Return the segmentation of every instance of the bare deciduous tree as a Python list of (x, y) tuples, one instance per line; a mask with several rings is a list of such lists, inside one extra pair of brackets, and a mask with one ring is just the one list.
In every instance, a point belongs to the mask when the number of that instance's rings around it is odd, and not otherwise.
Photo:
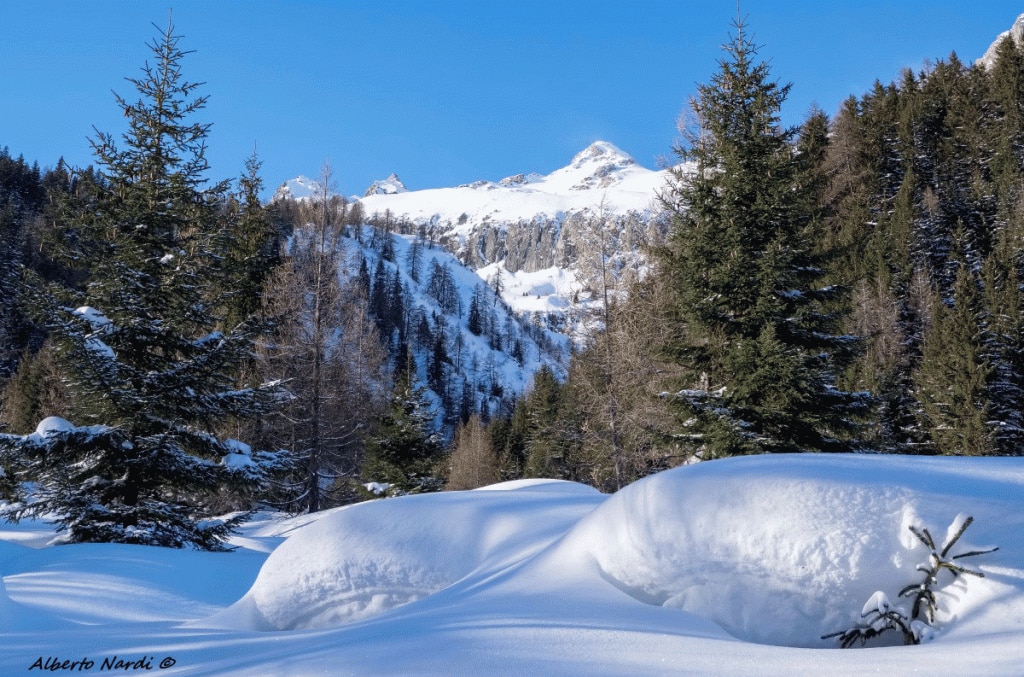
[(386, 354), (367, 311), (366, 299), (354, 276), (346, 272), (350, 266), (342, 238), (343, 225), (332, 197), (330, 167), (325, 165), (321, 175), (318, 193), (311, 206), (312, 221), (295, 230), (287, 260), (270, 285), (267, 297), (268, 312), (281, 321), (275, 338), (263, 346), (263, 360), (273, 375), (286, 380), (293, 398), (271, 425), (275, 440), (302, 458), (302, 467), (285, 493), (295, 509), (313, 512), (344, 501), (344, 479), (357, 473), (361, 456), (361, 432), (382, 404), (386, 389)]

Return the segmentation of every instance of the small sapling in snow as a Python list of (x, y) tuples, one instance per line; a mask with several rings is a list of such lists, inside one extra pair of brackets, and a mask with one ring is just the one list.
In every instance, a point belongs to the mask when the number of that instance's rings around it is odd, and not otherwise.
[(983, 573), (965, 568), (954, 561), (960, 559), (990, 553), (999, 549), (995, 547), (950, 555), (952, 548), (973, 521), (973, 517), (960, 514), (949, 527), (947, 539), (941, 550), (937, 549), (933, 537), (926, 528), (920, 530), (913, 526), (908, 527), (911, 531), (930, 551), (928, 563), (919, 565), (916, 569), (924, 573), (924, 579), (918, 583), (909, 585), (900, 590), (899, 597), (914, 598), (912, 617), (917, 619), (923, 607), (929, 623), (934, 623), (937, 601), (933, 588), (937, 585), (939, 572), (944, 569), (952, 573), (954, 578), (962, 574), (984, 577)]
[[(904, 645), (918, 644), (933, 637), (934, 633), (932, 626), (938, 606), (935, 590), (938, 583), (939, 572), (944, 569), (950, 572), (954, 578), (962, 574), (984, 577), (984, 573), (962, 567), (956, 560), (997, 551), (997, 547), (979, 550), (973, 550), (953, 555), (950, 551), (973, 521), (973, 517), (961, 515), (954, 519), (947, 531), (947, 538), (941, 549), (936, 547), (934, 539), (927, 528), (908, 527), (911, 531), (930, 551), (927, 563), (918, 565), (917, 570), (925, 574), (922, 581), (905, 586), (899, 593), (899, 597), (913, 598), (913, 605), (910, 615), (901, 607), (892, 604), (884, 592), (876, 591), (865, 604), (861, 613), (862, 621), (855, 626), (846, 630), (823, 635), (822, 639), (837, 637), (842, 648), (848, 648), (859, 642), (862, 646), (869, 640), (888, 631), (901, 632)], [(927, 618), (927, 622), (920, 619), (922, 611)]]

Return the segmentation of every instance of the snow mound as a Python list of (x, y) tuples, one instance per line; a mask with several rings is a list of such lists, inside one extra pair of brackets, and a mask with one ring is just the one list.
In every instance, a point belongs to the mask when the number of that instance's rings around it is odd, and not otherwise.
[[(855, 615), (876, 590), (890, 590), (894, 596), (904, 585), (921, 579), (915, 565), (927, 561), (928, 553), (907, 527), (926, 527), (939, 537), (961, 509), (974, 512), (979, 525), (1004, 523), (990, 539), (980, 525), (969, 538), (983, 536), (985, 541), (1007, 536), (1004, 514), (985, 502), (996, 493), (990, 481), (964, 482), (964, 459), (955, 467), (945, 459), (915, 459), (906, 473), (892, 472), (894, 459), (886, 459), (883, 466), (873, 457), (800, 455), (792, 457), (768, 456), (721, 460), (664, 472), (625, 488), (583, 519), (549, 555), (550, 565), (562, 569), (596, 566), (602, 578), (634, 598), (648, 604), (677, 608), (712, 620), (737, 638), (760, 643), (799, 647), (832, 647), (836, 643), (819, 639), (826, 631), (848, 629), (860, 619)], [(982, 580), (971, 577), (971, 586), (958, 588), (957, 598), (984, 593)], [(956, 500), (951, 502), (950, 491), (956, 484), (954, 467), (960, 471)]]
[(339, 509), (296, 531), (269, 556), (250, 591), (234, 606), (205, 624), (260, 630), (287, 630), (329, 627), (354, 622), (413, 602), (450, 586), (487, 562), (493, 568), (501, 568), (530, 556), (562, 534), (604, 496), (589, 487), (566, 483), (499, 487), (499, 491), (475, 491), (411, 496), (367, 502)]
[(55, 434), (73, 431), (75, 427), (72, 423), (63, 418), (56, 416), (49, 416), (40, 421), (34, 433), (35, 437), (41, 440)]

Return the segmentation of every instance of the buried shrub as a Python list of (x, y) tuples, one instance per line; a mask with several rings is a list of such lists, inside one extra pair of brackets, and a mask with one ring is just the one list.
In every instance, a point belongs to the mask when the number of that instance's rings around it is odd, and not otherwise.
[[(865, 604), (861, 612), (861, 622), (849, 629), (823, 635), (822, 639), (837, 637), (842, 648), (848, 648), (859, 642), (862, 646), (869, 640), (890, 631), (896, 631), (902, 634), (904, 645), (919, 644), (924, 640), (931, 639), (934, 632), (932, 626), (938, 606), (936, 594), (939, 573), (944, 569), (950, 572), (954, 578), (962, 574), (984, 578), (984, 573), (962, 567), (956, 560), (997, 551), (996, 547), (951, 555), (951, 550), (973, 521), (973, 517), (960, 514), (947, 529), (950, 535), (940, 550), (936, 547), (934, 539), (927, 528), (908, 527), (911, 531), (930, 551), (927, 563), (918, 565), (917, 570), (923, 573), (923, 578), (920, 582), (910, 584), (901, 589), (897, 596), (913, 599), (913, 606), (909, 616), (903, 608), (892, 604), (884, 592), (876, 591)], [(923, 612), (928, 622), (920, 619)]]

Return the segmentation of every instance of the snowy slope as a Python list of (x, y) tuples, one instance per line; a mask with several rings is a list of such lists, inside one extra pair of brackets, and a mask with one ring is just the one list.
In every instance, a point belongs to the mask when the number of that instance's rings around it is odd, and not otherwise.
[[(443, 336), (450, 361), (445, 367), (447, 387), (451, 393), (460, 394), (467, 382), (475, 392), (474, 411), (484, 409), (493, 415), (500, 411), (502, 402), (510, 403), (528, 388), (537, 370), (546, 365), (556, 374), (563, 375), (570, 347), (565, 336), (531, 326), (525, 316), (490, 296), (485, 310), (502, 336), (501, 347), (495, 347), (486, 335), (477, 335), (469, 330), (467, 314), (475, 292), (487, 286), (487, 279), (467, 268), (452, 254), (438, 247), (423, 246), (416, 280), (412, 274), (410, 255), (416, 236), (392, 234), (394, 262), (383, 262), (389, 275), (398, 274), (408, 294), (406, 301), (411, 324), (415, 326), (418, 317), (428, 321), (434, 336)], [(458, 297), (459, 312), (447, 312), (428, 292), (431, 271), (436, 265), (448, 271)], [(369, 245), (368, 229), (364, 228), (363, 245), (352, 239), (345, 239), (345, 247), (350, 251), (356, 251), (366, 260), (369, 271), (374, 271), (382, 256)], [(418, 381), (425, 386), (432, 347), (417, 340), (413, 331), (413, 346), (418, 368)], [(356, 267), (350, 264), (342, 274), (353, 275)], [(434, 403), (440, 404), (440, 393), (434, 393)], [(518, 343), (520, 357), (513, 356)]]
[[(510, 483), (479, 490), (386, 499), (292, 519), (264, 516), (246, 526), (233, 553), (203, 553), (121, 545), (44, 546), (53, 535), (45, 523), (0, 524), (0, 675), (28, 674), (36, 661), (91, 660), (96, 673), (104, 660), (141, 661), (168, 675), (479, 674), (582, 675), (805, 675), (921, 674), (1020, 675), (1024, 643), (1024, 461), (1012, 458), (989, 459), (827, 455), (773, 455), (706, 462), (657, 474), (608, 497), (576, 484), (541, 480)], [(880, 590), (894, 600), (900, 587), (921, 577), (915, 566), (930, 555), (907, 527), (926, 527), (940, 540), (960, 512), (976, 518), (959, 543), (964, 550), (998, 545), (999, 551), (958, 561), (986, 576), (940, 577), (935, 634), (926, 646), (884, 646), (839, 651), (820, 635), (855, 624), (867, 597)]]

